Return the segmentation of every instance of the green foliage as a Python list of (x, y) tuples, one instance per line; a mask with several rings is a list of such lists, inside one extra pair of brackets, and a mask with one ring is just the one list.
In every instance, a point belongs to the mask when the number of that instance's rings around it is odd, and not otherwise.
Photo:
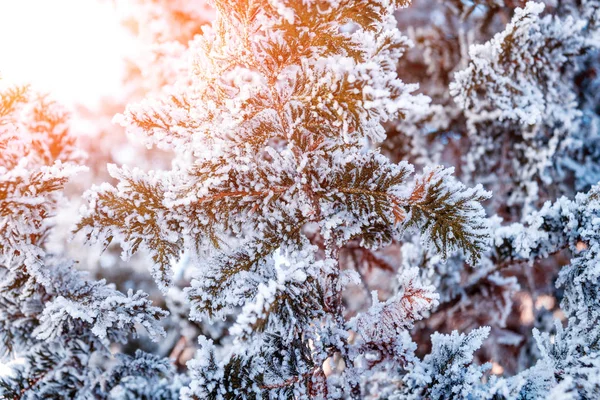
[[(178, 259), (182, 250), (183, 241), (179, 236), (179, 229), (178, 222), (172, 216), (167, 208), (163, 206), (164, 184), (150, 176), (129, 176), (130, 171), (111, 168), (111, 174), (121, 179), (118, 190), (109, 186), (103, 191), (91, 198), (95, 208), (94, 212), (84, 216), (78, 224), (76, 231), (84, 230), (89, 241), (100, 230), (105, 230), (101, 242), (105, 249), (112, 241), (115, 234), (123, 235), (124, 243), (129, 243), (129, 247), (123, 249), (123, 255), (127, 258), (138, 251), (139, 247), (143, 244), (150, 254), (154, 264), (152, 274), (161, 290), (165, 290), (171, 284), (171, 264)], [(101, 241), (97, 237), (94, 241)]]
[(489, 236), (486, 223), (483, 217), (484, 211), (479, 203), (489, 198), (490, 193), (483, 190), (481, 186), (466, 190), (462, 184), (453, 183), (450, 174), (453, 170), (438, 168), (431, 170), (426, 170), (423, 176), (417, 179), (416, 184), (410, 197), (409, 204), (410, 213), (406, 223), (407, 228), (416, 227), (428, 237), (435, 248), (445, 259), (454, 249), (460, 249), (466, 254), (472, 264), (476, 264), (482, 253), (487, 247)]
[[(172, 265), (184, 251), (190, 255), (193, 278), (186, 291), (192, 319), (200, 323), (228, 318), (234, 320), (229, 332), (234, 344), (217, 356), (214, 345), (202, 340), (198, 356), (190, 365), (192, 381), (185, 395), (191, 398), (291, 398), (325, 395), (329, 388), (358, 399), (361, 394), (356, 350), (348, 332), (344, 290), (360, 278), (344, 267), (339, 256), (350, 241), (372, 251), (402, 240), (407, 229), (420, 235), (445, 257), (455, 250), (462, 250), (474, 264), (484, 250), (489, 235), (481, 202), (489, 196), (479, 187), (470, 190), (450, 177), (452, 170), (426, 170), (423, 176), (410, 179), (414, 168), (406, 162), (393, 163), (375, 149), (385, 136), (384, 123), (426, 105), (429, 99), (411, 94), (417, 87), (398, 80), (396, 64), (410, 43), (395, 27), (394, 8), (406, 5), (406, 1), (354, 1), (316, 2), (243, 0), (234, 2), (217, 0), (215, 24), (190, 44), (192, 64), (189, 76), (158, 97), (130, 107), (116, 120), (150, 145), (173, 150), (178, 157), (170, 171), (145, 173), (125, 168), (112, 171), (119, 184), (96, 187), (88, 195), (89, 205), (78, 227), (90, 241), (110, 242), (113, 237), (119, 240), (127, 257), (142, 248), (154, 258), (153, 274), (161, 290), (169, 288)], [(434, 295), (412, 291), (385, 312), (407, 320), (381, 324), (382, 329), (400, 330), (432, 306)], [(329, 358), (336, 358), (346, 366), (335, 371), (330, 383), (322, 365)]]

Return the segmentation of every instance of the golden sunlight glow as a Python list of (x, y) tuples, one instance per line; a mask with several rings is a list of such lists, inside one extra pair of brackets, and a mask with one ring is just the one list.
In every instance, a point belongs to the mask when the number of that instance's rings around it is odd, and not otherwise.
[(123, 58), (132, 42), (131, 37), (121, 26), (110, 0), (0, 0), (0, 75), (11, 82), (30, 83), (37, 89), (50, 92), (55, 97), (68, 104), (81, 103), (93, 106), (102, 97), (119, 91), (123, 69)]

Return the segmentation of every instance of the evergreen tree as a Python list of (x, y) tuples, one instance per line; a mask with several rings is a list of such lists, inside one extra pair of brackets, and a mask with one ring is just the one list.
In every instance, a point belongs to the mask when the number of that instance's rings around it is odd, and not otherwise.
[[(142, 327), (154, 340), (166, 334), (159, 322), (167, 313), (153, 304), (142, 291), (122, 293), (104, 281), (93, 281), (74, 268), (72, 261), (50, 251), (46, 246), (47, 238), (52, 232), (52, 218), (64, 197), (62, 192), (69, 178), (83, 169), (80, 165), (83, 155), (74, 148), (74, 138), (69, 132), (67, 112), (55, 102), (24, 87), (5, 87), (0, 94), (0, 271), (0, 354), (2, 362), (15, 360), (13, 375), (0, 378), (0, 397), (10, 399), (107, 398), (113, 389), (127, 390), (130, 380), (143, 380), (145, 384), (159, 388), (171, 383), (158, 379), (175, 375), (172, 367), (163, 360), (142, 352), (133, 357), (120, 356), (113, 359), (109, 347), (114, 343), (124, 343), (130, 334), (134, 334)], [(176, 391), (172, 390), (172, 398), (177, 398)]]
[[(65, 246), (60, 242), (61, 212), (69, 207), (67, 181), (92, 163), (77, 147), (65, 110), (46, 96), (35, 95), (27, 88), (5, 88), (0, 94), (0, 353), (13, 372), (0, 378), (0, 398), (155, 399), (593, 399), (600, 393), (600, 210), (599, 3), (594, 0), (550, 2), (475, 1), (333, 0), (214, 0), (208, 12), (203, 1), (136, 0), (130, 24), (153, 49), (131, 70), (128, 98), (145, 97), (114, 118), (130, 136), (173, 159), (170, 168), (135, 159), (136, 165), (108, 165), (110, 180), (87, 191), (75, 235), (106, 250), (103, 262), (120, 246), (122, 260), (103, 270), (88, 260), (76, 267), (80, 241)], [(153, 289), (135, 270), (142, 264), (161, 293), (151, 296), (138, 288)]]
[[(531, 333), (532, 328), (554, 332), (553, 318), (560, 317), (564, 325), (566, 321), (560, 306), (564, 291), (554, 285), (562, 268), (571, 258), (570, 250), (580, 252), (583, 245), (557, 247), (550, 253), (516, 257), (507, 224), (512, 220), (526, 223), (544, 203), (565, 195), (573, 198), (578, 191), (588, 191), (598, 180), (595, 171), (598, 164), (597, 139), (599, 131), (596, 92), (598, 60), (598, 6), (596, 2), (566, 2), (547, 5), (531, 2), (521, 9), (509, 2), (474, 4), (474, 9), (453, 3), (442, 10), (433, 24), (413, 17), (418, 29), (410, 34), (416, 45), (400, 62), (401, 75), (423, 82), (423, 91), (432, 96), (432, 107), (389, 129), (384, 149), (395, 158), (409, 158), (420, 164), (437, 160), (455, 166), (464, 181), (482, 183), (495, 194), (486, 204), (489, 214), (499, 213), (492, 222), (494, 245), (475, 268), (465, 264), (461, 257), (452, 257), (446, 265), (414, 243), (402, 244), (401, 256), (410, 266), (421, 265), (422, 275), (440, 291), (440, 305), (428, 320), (416, 325), (413, 331), (421, 357), (430, 349), (429, 336), (432, 332), (470, 331), (483, 325), (492, 326), (492, 332), (475, 358), (482, 362), (492, 359), (507, 375), (528, 369), (540, 355)], [(399, 19), (403, 21), (421, 12), (417, 6)]]
[[(425, 98), (410, 94), (416, 87), (399, 81), (394, 68), (409, 42), (396, 30), (393, 12), (398, 5), (385, 2), (343, 2), (327, 4), (250, 2), (216, 2), (217, 18), (212, 30), (195, 39), (195, 65), (187, 84), (175, 88), (166, 95), (129, 108), (119, 121), (133, 133), (143, 135), (148, 144), (175, 151), (179, 159), (172, 171), (145, 173), (137, 169), (111, 167), (118, 186), (102, 186), (89, 193), (89, 205), (79, 226), (90, 240), (105, 243), (119, 237), (126, 257), (144, 247), (155, 261), (151, 272), (163, 291), (171, 285), (171, 265), (185, 249), (198, 258), (197, 275), (187, 290), (193, 320), (217, 319), (236, 314), (230, 332), (233, 342), (219, 358), (208, 341), (201, 352), (215, 361), (206, 365), (201, 357), (194, 365), (198, 379), (184, 395), (191, 398), (254, 398), (270, 391), (272, 396), (321, 396), (344, 392), (361, 397), (361, 346), (383, 346), (434, 303), (435, 296), (417, 282), (401, 282), (407, 287), (383, 305), (375, 303), (364, 318), (353, 322), (367, 336), (360, 341), (349, 341), (342, 297), (343, 288), (357, 275), (340, 264), (340, 249), (353, 240), (371, 251), (401, 238), (406, 231), (421, 231), (424, 243), (444, 256), (457, 249), (475, 263), (487, 243), (487, 230), (480, 201), (489, 195), (479, 187), (469, 190), (455, 180), (447, 168), (428, 168), (411, 180), (412, 166), (406, 163), (393, 164), (373, 147), (385, 137), (382, 123), (427, 103)], [(324, 361), (339, 356), (345, 365), (326, 379), (323, 370)], [(382, 318), (386, 320), (371, 333), (370, 321)]]

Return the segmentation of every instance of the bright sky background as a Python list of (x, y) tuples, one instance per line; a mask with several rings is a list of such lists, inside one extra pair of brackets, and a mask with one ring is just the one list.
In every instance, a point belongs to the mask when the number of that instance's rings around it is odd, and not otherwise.
[(10, 82), (31, 83), (35, 89), (51, 92), (54, 97), (71, 106), (77, 103), (94, 106), (102, 96), (118, 95), (123, 71), (123, 58), (133, 44), (133, 40), (120, 24), (119, 19), (110, 0), (0, 0), (0, 76)]

